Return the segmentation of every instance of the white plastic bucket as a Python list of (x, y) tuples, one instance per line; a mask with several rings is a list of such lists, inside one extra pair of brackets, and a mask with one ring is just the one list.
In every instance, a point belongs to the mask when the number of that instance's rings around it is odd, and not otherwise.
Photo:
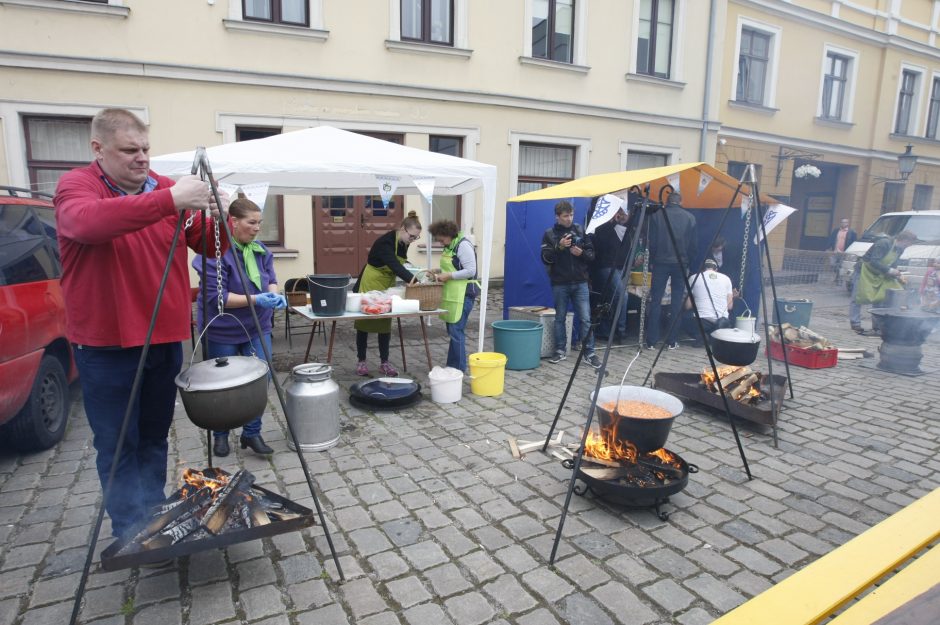
[(434, 402), (443, 404), (458, 402), (462, 397), (462, 390), (463, 372), (457, 369), (448, 367), (443, 368), (435, 366), (429, 374), (429, 384), (431, 391), (431, 398)]
[(735, 328), (748, 333), (752, 336), (756, 334), (756, 326), (757, 318), (751, 315), (749, 310), (735, 318)]

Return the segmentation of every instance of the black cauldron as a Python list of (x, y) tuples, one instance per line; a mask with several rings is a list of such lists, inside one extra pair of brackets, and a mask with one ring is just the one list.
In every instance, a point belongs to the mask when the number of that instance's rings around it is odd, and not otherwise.
[(350, 402), (359, 407), (374, 410), (395, 410), (408, 407), (421, 400), (421, 385), (414, 381), (402, 378), (379, 378), (353, 384), (350, 389)]
[(931, 332), (940, 322), (940, 315), (922, 311), (897, 308), (872, 308), (871, 313), (874, 318), (878, 319), (882, 341), (897, 345), (922, 345)]

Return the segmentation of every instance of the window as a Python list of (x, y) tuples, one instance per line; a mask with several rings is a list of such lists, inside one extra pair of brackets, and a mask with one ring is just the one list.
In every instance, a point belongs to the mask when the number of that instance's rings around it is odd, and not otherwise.
[(772, 35), (752, 28), (744, 27), (741, 32), (741, 39), (738, 63), (737, 89), (736, 101), (761, 105), (765, 103), (765, 92), (769, 71)]
[(913, 107), (916, 94), (919, 75), (916, 71), (905, 69), (902, 73), (899, 90), (896, 121), (894, 130), (895, 134), (906, 135), (910, 134), (913, 111)]
[[(727, 170), (728, 175), (740, 181), (749, 163), (734, 161), (728, 161)], [(762, 165), (758, 164), (754, 164), (754, 173), (756, 182), (760, 182), (762, 173)]]
[[(461, 215), (461, 196), (435, 196), (433, 205), (434, 219), (446, 219), (454, 221), (458, 226), (462, 226)], [(429, 139), (429, 151), (457, 157), (463, 157), (463, 137), (437, 136), (431, 135)]]
[(637, 73), (666, 78), (670, 78), (670, 66), (672, 50), (672, 44), (675, 0), (641, 0), (639, 23), (639, 32), (637, 48)]
[(53, 193), (60, 177), (66, 172), (73, 168), (86, 165), (94, 159), (90, 145), (91, 117), (53, 117), (27, 116), (23, 118), (27, 152), (27, 166), (31, 187), (36, 190)]
[(533, 0), (532, 37), (532, 57), (545, 59), (568, 63), (573, 63), (574, 2), (574, 0)]
[(912, 210), (916, 211), (925, 210), (930, 210), (931, 206), (933, 190), (933, 186), (920, 184), (915, 185), (912, 206)]
[(904, 183), (886, 182), (884, 186), (881, 211), (882, 213), (893, 212), (898, 212), (902, 210), (902, 203), (905, 187)]
[[(0, 203), (0, 286), (14, 285), (47, 280), (60, 277), (61, 273), (55, 241), (55, 230), (46, 226), (30, 206)], [(52, 209), (41, 209), (50, 214)]]
[(938, 139), (938, 121), (940, 121), (940, 78), (935, 78), (933, 82), (930, 99), (926, 132), (925, 134), (927, 138)]
[(517, 192), (521, 194), (551, 186), (574, 179), (574, 171), (576, 148), (567, 146), (526, 143), (519, 143), (519, 168)]
[(243, 0), (243, 15), (245, 20), (266, 22), (292, 25), (309, 26), (309, 17), (307, 11), (307, 0)]
[(821, 118), (835, 120), (844, 120), (846, 90), (848, 79), (848, 72), (851, 59), (847, 57), (830, 51), (826, 57), (823, 88)]
[(637, 151), (629, 151), (627, 155), (626, 166), (626, 170), (631, 170), (644, 169), (664, 166), (668, 164), (668, 155), (656, 153)]
[(444, 45), (453, 45), (453, 0), (401, 0), (401, 39)]
[[(263, 219), (261, 229), (257, 238), (266, 244), (282, 246), (284, 242), (283, 217), (283, 195), (268, 195), (262, 210)], [(282, 133), (280, 128), (246, 127), (236, 127), (236, 141), (245, 141), (264, 138)]]

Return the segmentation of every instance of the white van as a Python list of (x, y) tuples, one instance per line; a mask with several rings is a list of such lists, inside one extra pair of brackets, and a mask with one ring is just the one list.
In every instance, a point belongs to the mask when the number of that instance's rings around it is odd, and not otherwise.
[(865, 230), (858, 240), (847, 249), (842, 262), (841, 271), (848, 289), (850, 290), (856, 264), (878, 236), (894, 236), (904, 230), (909, 230), (918, 237), (918, 242), (905, 249), (898, 264), (900, 270), (908, 274), (907, 288), (919, 288), (929, 260), (933, 258), (940, 258), (940, 210), (895, 212), (883, 214)]

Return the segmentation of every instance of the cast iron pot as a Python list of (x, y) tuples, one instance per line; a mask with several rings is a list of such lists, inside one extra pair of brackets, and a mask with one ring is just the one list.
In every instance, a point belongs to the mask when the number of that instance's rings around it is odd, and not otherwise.
[[(603, 428), (609, 428), (616, 422), (616, 431), (615, 435), (618, 440), (627, 440), (634, 444), (639, 452), (647, 453), (664, 447), (675, 418), (683, 411), (684, 407), (680, 400), (664, 392), (640, 386), (606, 386), (599, 389), (597, 404), (598, 423)], [(659, 419), (638, 418), (627, 415), (616, 415), (601, 407), (605, 404), (620, 400), (630, 400), (650, 403), (668, 410), (671, 416)]]
[(268, 364), (259, 358), (248, 356), (229, 356), (206, 360), (193, 364), (175, 378), (187, 415), (193, 423), (202, 428), (217, 431), (224, 431), (241, 427), (261, 415), (267, 406)]
[(760, 336), (754, 332), (733, 328), (725, 328), (712, 331), (710, 342), (715, 359), (724, 364), (738, 366), (746, 366), (754, 362), (758, 354), (760, 342)]
[(924, 311), (895, 308), (872, 308), (870, 311), (873, 318), (879, 320), (882, 340), (889, 343), (900, 345), (920, 345), (924, 343), (930, 334), (940, 321), (940, 315)]

